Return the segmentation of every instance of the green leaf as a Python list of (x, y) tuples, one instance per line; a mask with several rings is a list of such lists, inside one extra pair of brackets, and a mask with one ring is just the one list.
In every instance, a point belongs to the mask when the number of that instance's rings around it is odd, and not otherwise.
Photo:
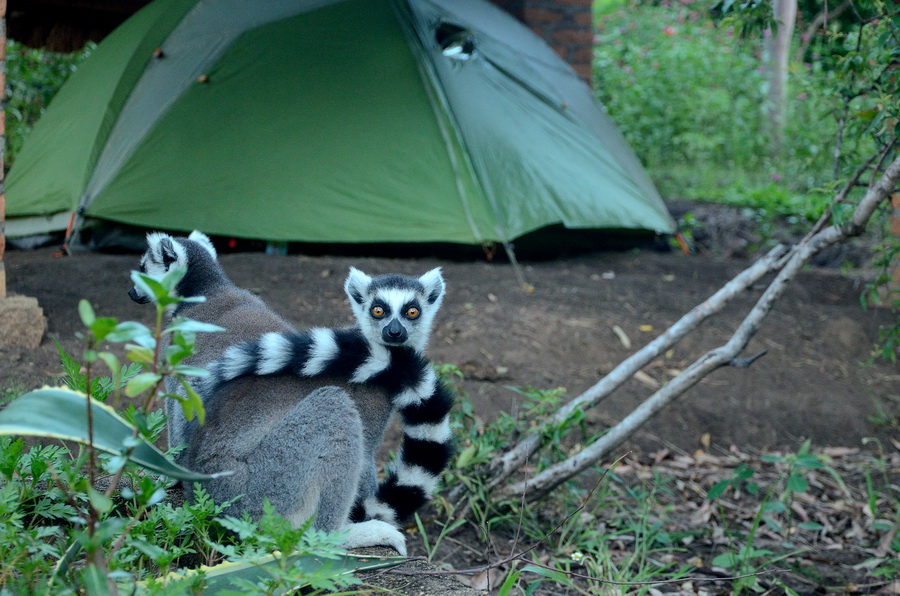
[(550, 570), (532, 565), (524, 566), (521, 571), (534, 573), (556, 582), (562, 583), (566, 583), (569, 581), (569, 577), (561, 571), (557, 570)]
[(819, 531), (824, 529), (824, 525), (818, 522), (810, 521), (798, 523), (797, 527), (800, 529), (814, 531)]
[(112, 508), (112, 500), (92, 487), (88, 487), (88, 495), (90, 503), (95, 510), (101, 513), (108, 513)]
[(126, 385), (125, 392), (127, 396), (134, 397), (141, 394), (155, 386), (162, 378), (158, 373), (146, 372), (148, 373), (141, 373), (130, 379)]
[(711, 565), (728, 569), (734, 569), (741, 563), (740, 558), (734, 553), (722, 553), (714, 558), (711, 563)]
[(93, 308), (87, 300), (84, 299), (80, 300), (78, 309), (81, 320), (85, 327), (91, 327), (96, 318)]
[[(275, 569), (281, 556), (279, 552), (274, 555), (266, 555), (252, 562), (226, 562), (211, 567), (203, 566), (193, 569), (169, 573), (158, 580), (164, 585), (169, 582), (193, 577), (202, 572), (205, 578), (208, 594), (214, 594), (221, 590), (231, 588), (234, 581), (242, 581), (256, 583), (272, 575), (270, 569)], [(342, 555), (335, 559), (314, 554), (292, 554), (287, 557), (286, 567), (292, 565), (302, 571), (313, 572), (320, 569), (323, 565), (329, 565), (329, 570), (345, 575), (358, 572), (389, 568), (399, 565), (407, 561), (406, 557), (379, 557), (349, 554)], [(147, 582), (138, 582), (139, 587)]]
[(134, 341), (138, 338), (151, 335), (149, 328), (139, 322), (127, 321), (118, 324), (107, 334), (106, 339), (111, 342), (118, 343), (122, 343), (130, 341)]
[(521, 574), (521, 571), (511, 571), (507, 576), (504, 582), (498, 590), (497, 596), (508, 596), (518, 579)]
[(205, 408), (202, 399), (188, 382), (186, 379), (182, 379), (182, 386), (188, 398), (183, 398), (179, 400), (184, 411), (185, 416), (187, 420), (192, 420), (195, 413), (197, 414), (198, 421), (202, 426), (205, 422)]
[(159, 302), (159, 298), (167, 296), (168, 292), (162, 284), (152, 276), (136, 271), (132, 271), (130, 276), (135, 285), (147, 296), (155, 302)]
[(110, 594), (109, 587), (107, 580), (103, 573), (94, 565), (87, 565), (80, 573), (82, 581), (86, 589), (86, 593), (95, 596), (105, 596)]
[(171, 294), (179, 282), (183, 279), (187, 272), (187, 267), (177, 267), (167, 272), (160, 280), (161, 284), (166, 290), (166, 294)]
[(190, 319), (179, 317), (174, 319), (170, 325), (164, 330), (169, 333), (177, 331), (183, 333), (188, 332), (223, 332), (226, 330), (219, 326)]
[[(86, 396), (64, 388), (46, 388), (27, 393), (10, 403), (0, 411), (0, 435), (34, 436), (73, 441), (88, 445)], [(94, 425), (94, 447), (111, 455), (122, 455), (125, 439), (135, 434), (136, 429), (120, 417), (112, 408), (92, 400), (90, 404)], [(231, 472), (223, 472), (211, 475), (193, 472), (174, 463), (155, 447), (141, 438), (130, 455), (130, 461), (155, 473), (190, 481), (207, 481)]]
[(132, 362), (152, 365), (154, 360), (154, 353), (152, 348), (133, 345), (127, 345), (127, 358)]
[(789, 476), (787, 484), (787, 489), (794, 492), (801, 493), (806, 492), (809, 486), (807, 479), (799, 474), (794, 473)]
[(732, 483), (732, 479), (728, 479), (717, 482), (713, 485), (708, 492), (706, 498), (712, 500), (719, 498), (727, 489)]
[(173, 372), (184, 376), (199, 377), (207, 378), (210, 374), (209, 371), (204, 368), (186, 365), (179, 365), (174, 367)]
[(764, 513), (777, 513), (775, 514), (785, 513), (787, 509), (786, 505), (780, 502), (776, 501), (771, 501), (762, 505), (761, 510)]
[(120, 371), (120, 367), (118, 359), (115, 355), (109, 352), (102, 352), (97, 355), (107, 366), (112, 373), (114, 377), (118, 375)]
[(473, 444), (463, 450), (459, 455), (457, 459), (456, 465), (457, 469), (461, 469), (466, 467), (472, 460), (477, 451), (477, 446)]

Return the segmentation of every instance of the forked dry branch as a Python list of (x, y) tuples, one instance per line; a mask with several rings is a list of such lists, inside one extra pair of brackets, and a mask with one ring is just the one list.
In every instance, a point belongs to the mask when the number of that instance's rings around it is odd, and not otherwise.
[[(896, 149), (897, 139), (892, 139), (881, 153), (865, 165), (835, 197), (835, 201), (845, 201), (849, 190), (874, 163), (881, 175), (873, 179), (850, 218), (845, 223), (826, 225), (831, 213), (827, 213), (800, 242), (790, 248), (779, 246), (738, 275), (707, 300), (697, 306), (654, 340), (625, 360), (592, 387), (560, 409), (546, 420), (533, 428), (514, 446), (500, 457), (485, 473), (485, 486), (499, 494), (511, 497), (524, 494), (529, 502), (539, 500), (561, 484), (608, 456), (652, 417), (712, 372), (724, 366), (746, 365), (746, 359), (738, 359), (790, 282), (811, 258), (826, 248), (863, 233), (878, 207), (888, 199), (900, 180), (900, 156), (882, 170), (883, 160)], [(695, 329), (704, 321), (721, 310), (736, 296), (767, 274), (775, 272), (775, 276), (727, 343), (706, 353), (646, 400), (599, 439), (566, 459), (547, 468), (532, 478), (512, 483), (507, 482), (527, 460), (544, 446), (541, 438), (568, 419), (575, 411), (591, 409), (609, 396), (636, 373)], [(448, 494), (449, 501), (458, 501), (463, 495), (461, 486)]]

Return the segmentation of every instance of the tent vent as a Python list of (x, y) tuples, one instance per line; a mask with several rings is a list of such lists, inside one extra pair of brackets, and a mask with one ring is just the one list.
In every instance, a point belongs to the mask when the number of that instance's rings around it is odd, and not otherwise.
[(475, 51), (475, 46), (474, 39), (470, 31), (449, 23), (442, 23), (437, 28), (435, 32), (435, 38), (441, 49), (443, 55), (449, 58), (465, 61), (469, 59)]

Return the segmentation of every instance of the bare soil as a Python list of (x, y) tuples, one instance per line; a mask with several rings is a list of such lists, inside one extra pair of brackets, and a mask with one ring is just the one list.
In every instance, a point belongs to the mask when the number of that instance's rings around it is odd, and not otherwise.
[[(619, 362), (659, 334), (750, 263), (747, 259), (640, 250), (590, 253), (572, 257), (524, 263), (524, 272), (535, 291), (523, 291), (509, 263), (441, 259), (279, 256), (251, 253), (223, 254), (220, 261), (234, 282), (261, 295), (270, 306), (300, 327), (344, 325), (352, 320), (341, 285), (351, 264), (371, 274), (394, 272), (419, 274), (434, 266), (442, 266), (448, 289), (428, 352), (435, 362), (456, 364), (466, 374), (465, 386), (479, 415), (489, 420), (500, 411), (515, 411), (521, 397), (507, 387), (564, 388), (574, 397), (590, 387)], [(880, 325), (894, 325), (896, 315), (885, 309), (861, 309), (859, 298), (863, 280), (831, 269), (812, 268), (799, 276), (749, 346), (746, 355), (768, 352), (749, 368), (725, 368), (711, 375), (643, 429), (634, 444), (649, 450), (670, 446), (690, 453), (708, 433), (713, 445), (759, 449), (795, 446), (810, 437), (814, 445), (859, 446), (866, 436), (889, 437), (892, 429), (869, 419), (891, 413), (896, 417), (900, 370), (883, 362), (869, 363)], [(6, 253), (9, 292), (37, 298), (48, 320), (48, 334), (36, 351), (0, 345), (0, 388), (31, 389), (61, 375), (55, 341), (72, 355), (80, 352), (78, 301), (87, 298), (99, 315), (151, 323), (152, 311), (128, 300), (129, 271), (137, 265), (138, 256), (79, 252), (64, 258), (54, 258), (50, 249)], [(725, 342), (763, 290), (762, 282), (671, 350), (597, 408), (593, 420), (598, 425), (614, 423), (702, 353)]]
[[(518, 412), (521, 396), (509, 387), (564, 388), (574, 397), (590, 387), (618, 363), (660, 333), (752, 262), (747, 232), (724, 223), (699, 240), (710, 242), (699, 255), (644, 249), (587, 252), (573, 256), (522, 262), (532, 292), (523, 290), (509, 262), (499, 259), (422, 257), (410, 246), (408, 258), (291, 255), (277, 256), (255, 253), (222, 254), (221, 262), (234, 282), (255, 292), (298, 327), (344, 325), (352, 320), (342, 287), (349, 265), (373, 274), (396, 272), (418, 275), (433, 267), (442, 266), (448, 290), (428, 352), (435, 362), (456, 364), (465, 374), (464, 386), (479, 417), (489, 421), (500, 412)], [(872, 447), (865, 439), (874, 436), (889, 450), (898, 449), (896, 424), (900, 416), (900, 369), (883, 361), (870, 361), (880, 326), (896, 325), (896, 314), (886, 309), (861, 309), (859, 297), (866, 279), (862, 269), (848, 274), (829, 267), (811, 267), (798, 276), (744, 354), (767, 353), (748, 368), (725, 368), (714, 373), (645, 426), (624, 450), (632, 450), (625, 467), (646, 474), (653, 468), (674, 477), (706, 478), (707, 484), (726, 477), (740, 461), (758, 462), (758, 454), (775, 450), (794, 451), (807, 438), (818, 448), (849, 448), (846, 467), (852, 470), (856, 450)], [(151, 323), (151, 311), (128, 300), (129, 271), (137, 266), (138, 255), (79, 252), (59, 259), (45, 248), (6, 253), (9, 292), (37, 298), (48, 320), (48, 334), (35, 351), (0, 344), (0, 391), (16, 392), (61, 380), (55, 340), (71, 355), (80, 352), (78, 301), (87, 298), (99, 315)], [(761, 281), (592, 411), (589, 422), (592, 432), (614, 423), (703, 353), (725, 342), (765, 288)], [(678, 502), (687, 509), (675, 517), (687, 526), (709, 523), (696, 509), (706, 507), (699, 492)], [(849, 581), (848, 564), (828, 562), (834, 582)], [(419, 586), (415, 593), (440, 593), (440, 589)], [(457, 567), (479, 561), (456, 561)], [(710, 237), (718, 232), (726, 241)], [(832, 264), (848, 256), (834, 256)]]

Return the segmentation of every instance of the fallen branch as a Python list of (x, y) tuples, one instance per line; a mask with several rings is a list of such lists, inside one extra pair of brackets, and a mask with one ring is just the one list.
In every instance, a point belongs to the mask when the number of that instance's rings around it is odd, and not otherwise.
[[(900, 179), (900, 157), (896, 157), (877, 182), (871, 185), (849, 220), (841, 225), (833, 225), (805, 238), (790, 250), (781, 263), (779, 272), (727, 343), (704, 354), (665, 386), (651, 396), (599, 439), (564, 461), (549, 467), (533, 478), (503, 487), (500, 493), (506, 495), (520, 494), (527, 491), (529, 501), (539, 500), (562, 483), (593, 465), (620, 445), (654, 415), (715, 370), (732, 362), (744, 350), (790, 282), (815, 254), (832, 245), (862, 233), (877, 207), (888, 198)], [(534, 432), (501, 459), (498, 477), (513, 473), (505, 467), (515, 462), (517, 451), (532, 453), (540, 447), (540, 431)], [(559, 419), (566, 420), (562, 413), (573, 411), (571, 402), (567, 408), (561, 409), (549, 424)], [(690, 313), (655, 341), (670, 334), (674, 328), (691, 316)], [(617, 373), (640, 352), (624, 362), (612, 372)], [(588, 391), (590, 392), (605, 382), (612, 373)], [(498, 482), (492, 481), (490, 486), (496, 486)]]
[[(634, 374), (677, 343), (707, 319), (723, 309), (730, 301), (750, 287), (766, 274), (776, 269), (787, 249), (779, 245), (751, 266), (740, 273), (704, 302), (695, 307), (659, 336), (621, 363), (596, 384), (562, 407), (551, 417), (543, 423), (530, 430), (520, 442), (496, 461), (489, 473), (488, 489), (493, 489), (506, 480), (526, 462), (541, 446), (541, 436), (549, 430), (563, 423), (576, 411), (590, 409), (598, 404), (631, 378)], [(457, 501), (465, 490), (460, 486), (448, 493), (448, 499), (452, 502)]]

